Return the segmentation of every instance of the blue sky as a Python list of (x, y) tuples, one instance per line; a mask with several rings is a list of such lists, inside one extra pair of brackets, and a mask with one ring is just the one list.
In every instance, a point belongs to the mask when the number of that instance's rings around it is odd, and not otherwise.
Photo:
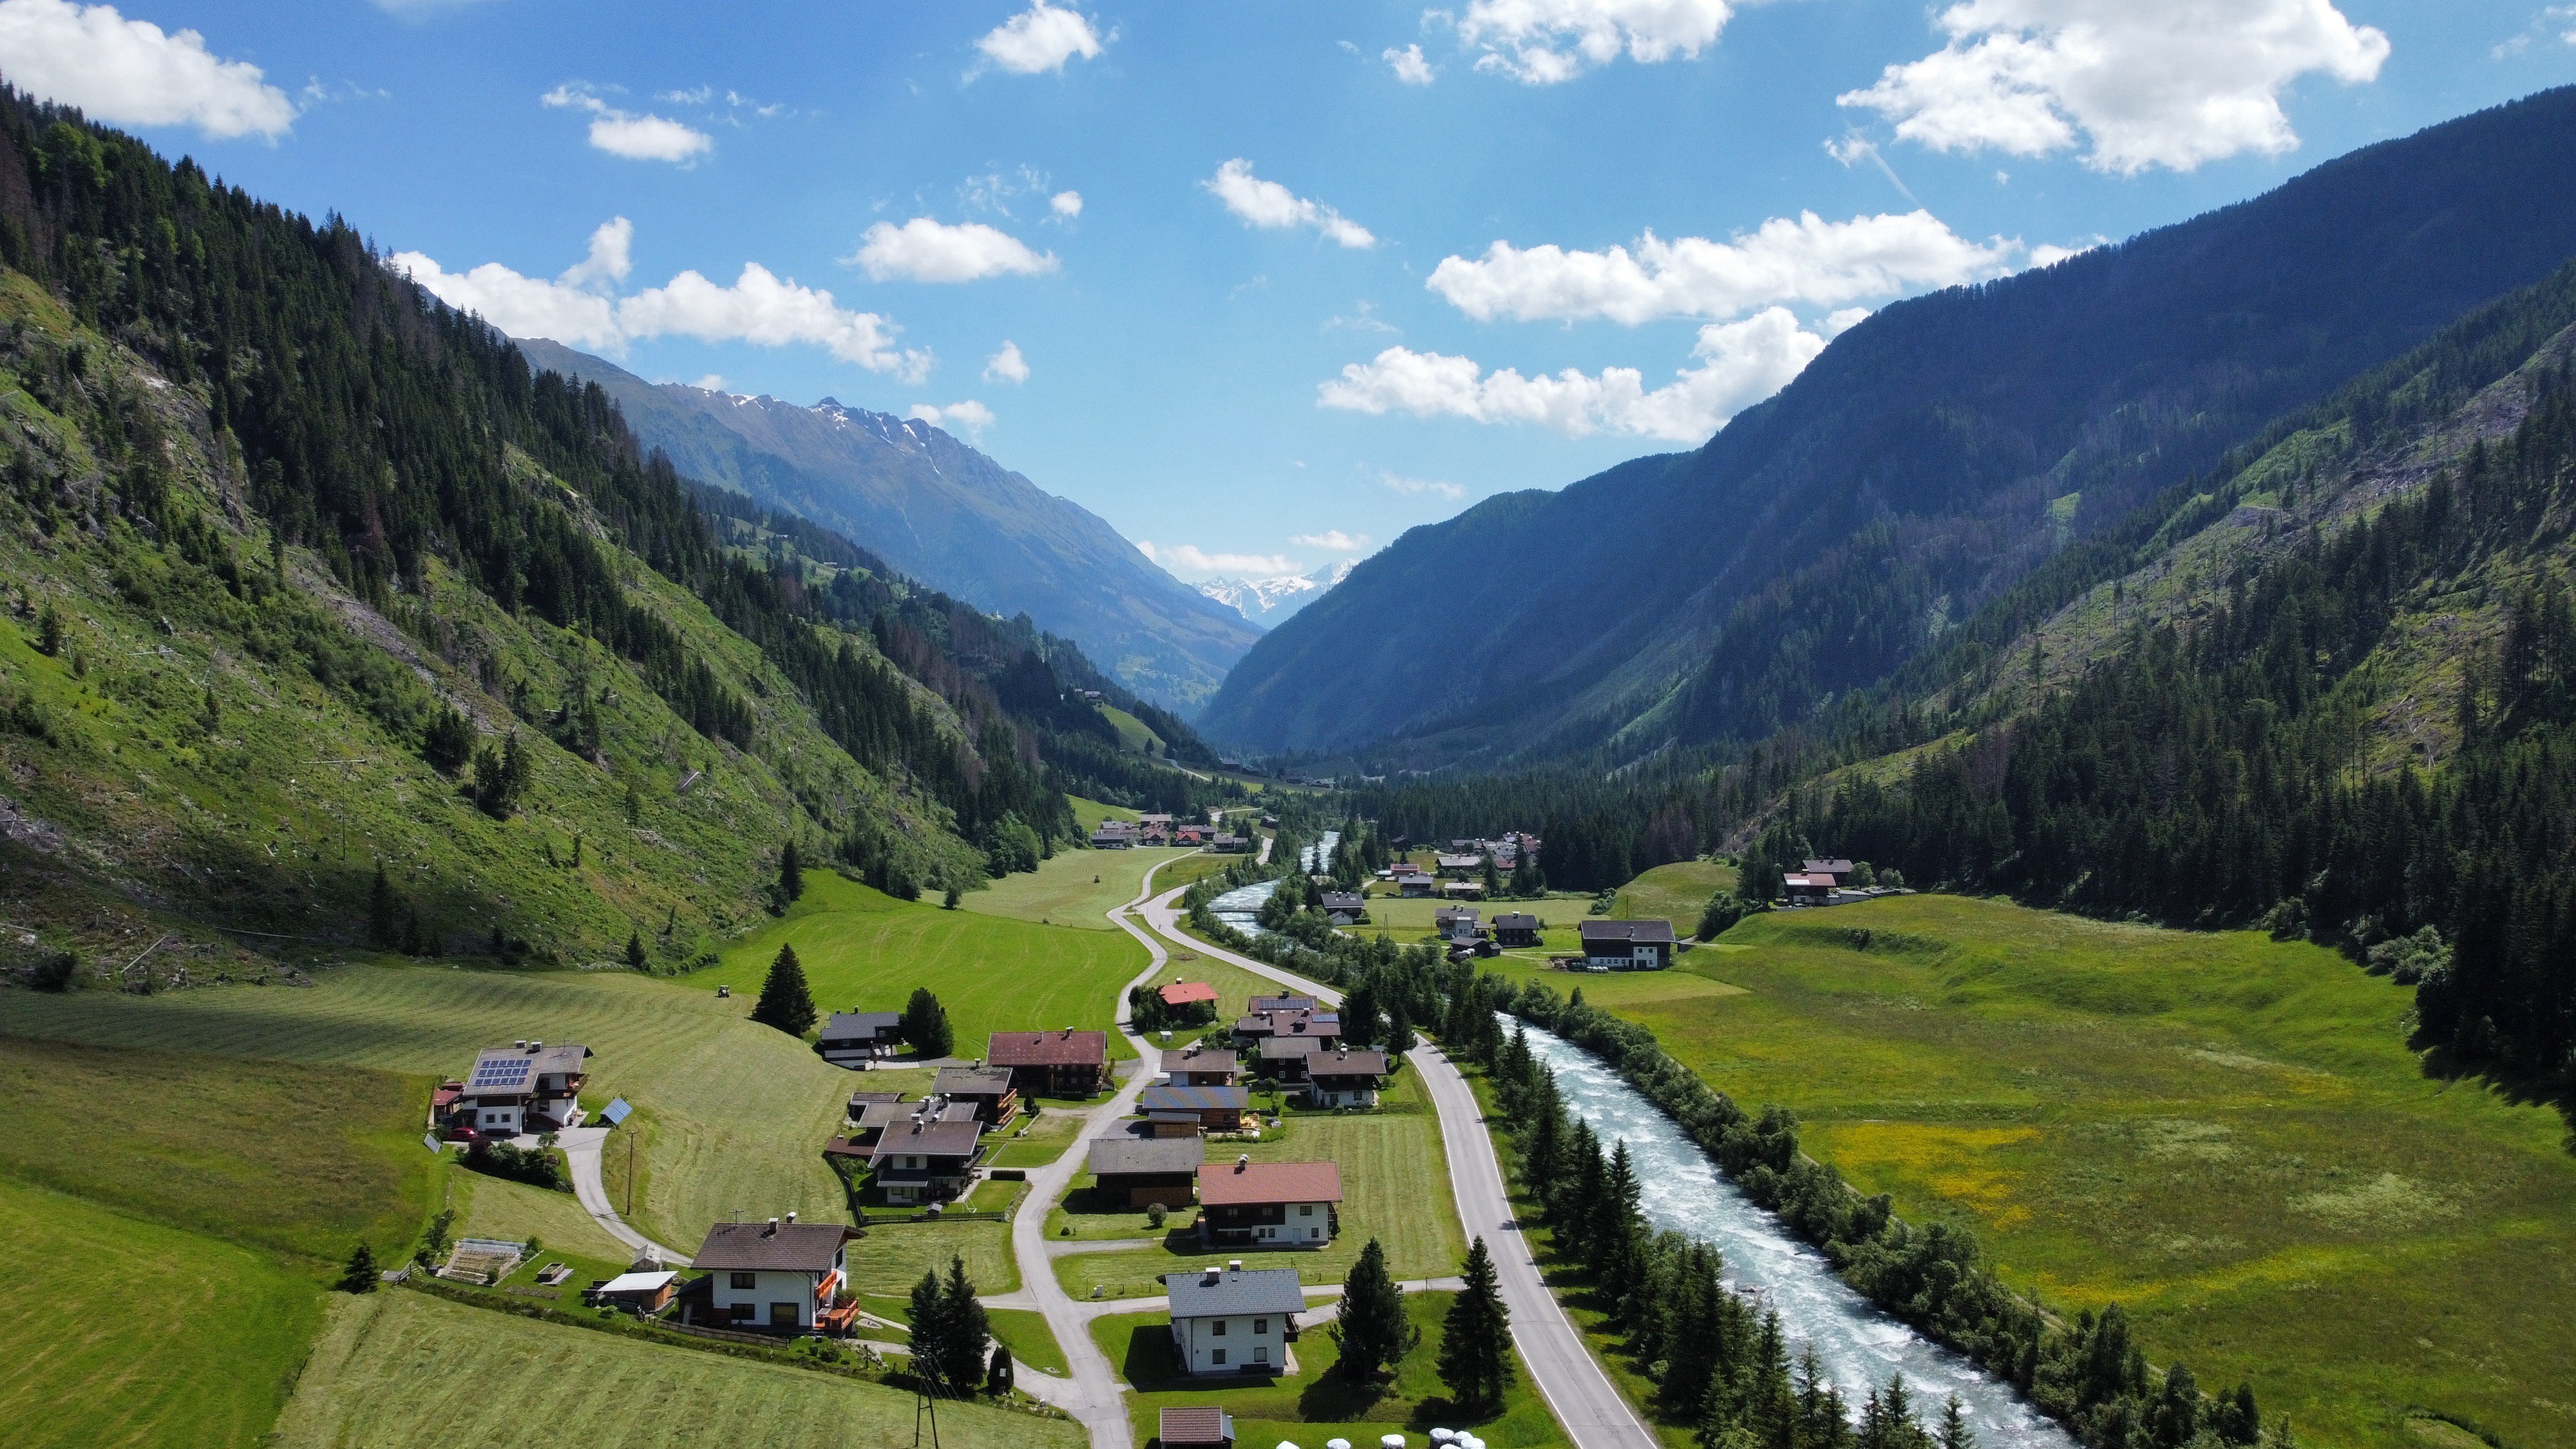
[(1863, 310), (1953, 281), (1996, 275), (2243, 198), (2351, 148), (2576, 78), (2576, 6), (2419, 0), (1905, 0), (1452, 0), (1452, 4), (962, 3), (722, 6), (438, 0), (281, 4), (0, 0), (0, 70), (294, 208), (343, 213), (432, 285), (512, 328), (604, 352), (647, 377), (904, 413), (920, 407), (1042, 486), (1091, 507), (1185, 578), (1329, 566), (1500, 490), (1559, 486), (1632, 456), (1686, 447), (1775, 387)]

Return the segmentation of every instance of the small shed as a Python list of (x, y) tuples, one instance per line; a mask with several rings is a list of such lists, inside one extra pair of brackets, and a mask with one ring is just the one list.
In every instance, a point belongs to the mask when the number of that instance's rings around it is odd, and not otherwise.
[(1191, 1406), (1159, 1410), (1159, 1441), (1164, 1449), (1232, 1449), (1235, 1444), (1234, 1424), (1229, 1413), (1218, 1406)]

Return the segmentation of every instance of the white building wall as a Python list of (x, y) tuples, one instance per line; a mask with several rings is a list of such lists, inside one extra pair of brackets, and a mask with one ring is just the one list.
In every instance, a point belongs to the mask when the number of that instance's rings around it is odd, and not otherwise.
[(793, 1301), (798, 1305), (798, 1327), (813, 1327), (818, 1281), (811, 1273), (761, 1270), (749, 1274), (755, 1286), (739, 1289), (732, 1286), (737, 1274), (728, 1270), (714, 1272), (713, 1303), (718, 1324), (730, 1321), (736, 1304), (749, 1304), (752, 1309), (750, 1326), (769, 1327), (771, 1303)]

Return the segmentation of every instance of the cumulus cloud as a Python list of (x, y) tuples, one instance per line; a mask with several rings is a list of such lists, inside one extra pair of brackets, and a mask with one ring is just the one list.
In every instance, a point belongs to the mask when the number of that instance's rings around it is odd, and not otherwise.
[(692, 269), (678, 273), (665, 285), (619, 296), (612, 285), (628, 273), (632, 227), (619, 217), (594, 232), (586, 259), (554, 280), (525, 276), (495, 262), (452, 273), (423, 253), (405, 250), (387, 259), (392, 270), (409, 276), (448, 304), (478, 314), (512, 336), (541, 337), (620, 355), (633, 342), (677, 334), (711, 342), (742, 341), (764, 346), (809, 345), (822, 347), (837, 359), (914, 381), (926, 374), (933, 361), (927, 352), (896, 350), (893, 337), (901, 329), (877, 314), (846, 310), (829, 293), (778, 277), (757, 263), (746, 263), (735, 283), (722, 287)]
[(1591, 376), (1570, 368), (1551, 376), (1525, 377), (1510, 367), (1487, 373), (1472, 359), (1390, 346), (1369, 363), (1353, 363), (1319, 387), (1318, 405), (1373, 414), (1401, 411), (1420, 417), (1454, 416), (1481, 423), (1536, 423), (1575, 438), (1601, 431), (1683, 442), (1701, 442), (1738, 412), (1779, 390), (1825, 347), (1825, 338), (1802, 328), (1787, 309), (1774, 306), (1741, 321), (1702, 326), (1693, 355), (1701, 365), (1679, 371), (1673, 383), (1648, 391), (1639, 370), (1613, 367)]
[(713, 138), (682, 123), (652, 114), (634, 115), (609, 104), (586, 85), (565, 82), (539, 98), (546, 107), (586, 111), (592, 116), (587, 137), (592, 147), (626, 159), (659, 161), (687, 165), (713, 148)]
[(1333, 208), (1311, 199), (1298, 197), (1283, 185), (1255, 177), (1250, 161), (1238, 157), (1222, 163), (1215, 176), (1200, 184), (1219, 198), (1227, 210), (1252, 227), (1268, 229), (1310, 227), (1345, 248), (1366, 249), (1375, 247), (1376, 239), (1367, 229), (1341, 215)]
[(1432, 271), (1427, 287), (1477, 320), (1607, 318), (1632, 325), (1669, 316), (1727, 317), (1780, 302), (1829, 307), (1915, 288), (1943, 286), (2008, 273), (2020, 245), (1999, 238), (1980, 245), (1960, 237), (1925, 210), (1828, 222), (1808, 211), (1795, 220), (1773, 217), (1755, 231), (1724, 242), (1693, 236), (1667, 242), (1648, 232), (1632, 250), (1618, 245), (1599, 251), (1569, 251), (1550, 244), (1522, 250), (1498, 239), (1480, 259), (1448, 256)]
[(1316, 533), (1291, 536), (1289, 542), (1330, 552), (1351, 553), (1366, 552), (1374, 546), (1371, 538), (1366, 534), (1353, 535), (1336, 529)]
[(725, 392), (725, 380), (720, 374), (708, 373), (695, 380), (690, 386), (700, 390), (715, 392)]
[(1005, 381), (1015, 384), (1024, 383), (1030, 375), (1030, 370), (1016, 342), (1005, 339), (999, 352), (989, 358), (982, 375), (986, 381)]
[(1624, 53), (1637, 63), (1654, 64), (1678, 57), (1695, 59), (1715, 40), (1734, 11), (1730, 0), (1474, 0), (1455, 24), (1461, 41), (1482, 51), (1476, 69), (1504, 74), (1531, 85), (1555, 84), (1574, 78), (1587, 68), (1608, 64)]
[(1420, 45), (1414, 42), (1401, 49), (1387, 48), (1380, 57), (1390, 66), (1396, 79), (1405, 84), (1419, 86), (1430, 86), (1435, 78), (1435, 71), (1425, 57)]
[(1838, 96), (1841, 105), (1875, 110), (1894, 124), (1897, 136), (1946, 152), (2000, 151), (2034, 158), (2088, 143), (2083, 163), (2096, 170), (2126, 176), (2157, 165), (2180, 171), (2246, 151), (2277, 155), (2299, 144), (2279, 101), (2282, 90), (2299, 77), (2319, 70), (2350, 85), (2374, 80), (2391, 50), (2387, 36), (2375, 27), (2354, 25), (2330, 0), (2178, 0), (2149, 6), (2127, 0), (1960, 0), (1934, 21), (1949, 38), (1944, 48), (1920, 60), (1888, 66), (1876, 84)]
[(1007, 274), (1040, 274), (1056, 271), (1058, 263), (1052, 252), (1041, 254), (1004, 232), (982, 223), (943, 224), (926, 217), (916, 217), (898, 227), (884, 221), (872, 225), (863, 235), (858, 253), (844, 261), (861, 266), (875, 281), (899, 278), (920, 282), (958, 283)]
[(1300, 571), (1299, 563), (1284, 556), (1205, 551), (1192, 544), (1158, 545), (1139, 539), (1136, 547), (1150, 560), (1175, 573), (1272, 577), (1295, 574)]
[(190, 125), (213, 139), (258, 134), (272, 139), (288, 131), (298, 114), (297, 106), (252, 63), (215, 58), (196, 29), (166, 32), (148, 21), (124, 19), (112, 5), (80, 6), (61, 0), (0, 0), (0, 72), (19, 88), (41, 98), (78, 107), (96, 120), (137, 126)]
[(1080, 217), (1085, 202), (1078, 191), (1066, 190), (1051, 196), (1050, 205), (1052, 213), (1057, 217), (1069, 220)]
[(1466, 495), (1466, 488), (1453, 482), (1421, 479), (1387, 472), (1381, 475), (1382, 484), (1391, 491), (1411, 496), (1429, 495), (1452, 501), (1462, 500)]
[(1015, 15), (977, 41), (977, 48), (989, 62), (1017, 75), (1060, 70), (1072, 57), (1095, 58), (1102, 52), (1104, 42), (1091, 21), (1076, 11), (1051, 7), (1045, 0), (1034, 0), (1031, 9)]
[(915, 404), (908, 411), (908, 417), (937, 426), (946, 426), (955, 431), (961, 431), (978, 440), (983, 430), (994, 422), (995, 416), (987, 407), (972, 398), (942, 407), (926, 404)]

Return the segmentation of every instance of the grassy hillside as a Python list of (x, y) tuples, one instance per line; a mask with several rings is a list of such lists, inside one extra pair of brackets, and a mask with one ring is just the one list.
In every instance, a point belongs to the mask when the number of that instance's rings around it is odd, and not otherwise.
[(1672, 863), (1645, 871), (1620, 889), (1612, 904), (1611, 916), (1628, 919), (1666, 918), (1672, 922), (1677, 934), (1687, 936), (1694, 929), (1710, 897), (1720, 891), (1732, 891), (1738, 882), (1735, 867), (1712, 861), (1692, 860)]
[(1124, 850), (1064, 850), (1040, 863), (1037, 871), (1011, 874), (964, 898), (963, 908), (980, 914), (1111, 931), (1119, 929), (1107, 919), (1106, 912), (1135, 898), (1147, 871), (1158, 864), (1191, 856), (1196, 848), (1137, 848)]
[[(904, 1391), (826, 1374), (635, 1341), (576, 1327), (539, 1323), (399, 1291), (333, 1300), (331, 1320), (281, 1420), (276, 1443), (288, 1449), (514, 1449), (536, 1431), (570, 1444), (654, 1448), (732, 1440), (757, 1423), (759, 1443), (796, 1449), (910, 1442), (914, 1399)], [(940, 1442), (975, 1449), (1077, 1449), (1084, 1441), (1077, 1425), (969, 1404), (940, 1407)]]
[[(2560, 1443), (2576, 1431), (2575, 1411), (2541, 1390), (2575, 1350), (2576, 1258), (2564, 1251), (2576, 1178), (2558, 1114), (2425, 1074), (2402, 1040), (2410, 995), (2319, 948), (2246, 933), (2196, 934), (2104, 923), (1964, 898), (1923, 896), (1751, 918), (1667, 976), (1584, 980), (1586, 997), (1652, 1027), (1672, 1053), (1744, 1104), (1785, 1103), (1804, 1119), (1804, 1147), (1912, 1220), (1964, 1222), (2006, 1281), (2061, 1309), (2126, 1304), (2154, 1361), (2187, 1360), (2205, 1384), (2251, 1377), (2268, 1414), (2289, 1413), (2304, 1440), (2342, 1445), (2407, 1445), (2409, 1406), (2454, 1413), (2518, 1444)], [(1675, 989), (1695, 976), (1736, 990), (1689, 995)]]
[[(939, 997), (953, 1023), (957, 1055), (982, 1056), (991, 1031), (1109, 1027), (1121, 989), (1151, 958), (1122, 930), (1059, 926), (900, 901), (834, 875), (810, 876), (805, 896), (790, 912), (724, 951), (721, 964), (685, 978), (686, 984), (709, 992), (719, 984), (732, 987), (731, 1009), (748, 1011), (782, 943), (794, 946), (820, 1010), (901, 1010), (914, 988), (926, 986)], [(1112, 1032), (1112, 1055), (1126, 1054), (1123, 1038)]]

